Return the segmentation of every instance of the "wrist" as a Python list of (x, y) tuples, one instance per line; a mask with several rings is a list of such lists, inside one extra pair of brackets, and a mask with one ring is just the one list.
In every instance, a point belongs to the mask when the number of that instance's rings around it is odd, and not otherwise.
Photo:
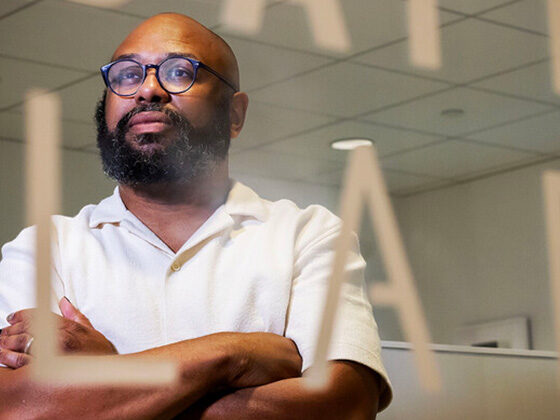
[(179, 351), (183, 354), (179, 357), (181, 373), (180, 377), (182, 382), (187, 384), (193, 381), (193, 378), (198, 376), (205, 379), (207, 392), (210, 392), (224, 388), (229, 388), (231, 371), (236, 364), (236, 350), (230, 333), (216, 333), (183, 342), (188, 347), (182, 347)]
[(245, 340), (252, 333), (231, 333), (227, 338), (227, 343), (226, 368), (224, 372), (225, 376), (225, 385), (229, 388), (239, 388), (240, 384), (245, 382), (241, 379), (246, 377), (251, 365), (250, 351)]
[(218, 361), (220, 364), (219, 382), (218, 387), (225, 388), (237, 388), (238, 379), (245, 373), (249, 362), (246, 351), (240, 343), (240, 333), (224, 332), (215, 334), (219, 344), (217, 347)]

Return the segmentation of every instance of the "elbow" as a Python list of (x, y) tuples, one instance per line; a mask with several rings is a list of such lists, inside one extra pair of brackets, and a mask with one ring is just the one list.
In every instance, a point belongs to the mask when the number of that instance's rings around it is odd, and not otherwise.
[(372, 396), (365, 396), (360, 398), (356, 398), (348, 402), (343, 410), (344, 410), (344, 415), (341, 417), (333, 417), (333, 418), (342, 419), (340, 418), (355, 420), (371, 420), (376, 418), (377, 410), (377, 406), (376, 401), (374, 402)]
[(340, 418), (358, 420), (366, 419), (368, 420), (375, 419), (378, 411), (380, 397), (384, 390), (385, 385), (379, 374), (364, 366), (349, 362), (343, 363), (339, 363), (337, 367), (339, 375), (335, 376), (335, 382), (331, 387), (329, 392), (325, 395), (325, 402), (324, 406), (326, 416), (323, 418), (342, 419)]
[(317, 409), (313, 416), (319, 418), (327, 420), (338, 420), (342, 419), (355, 420), (370, 420), (375, 419), (378, 407), (378, 399), (376, 393), (370, 394), (366, 390), (362, 390), (349, 388), (350, 389), (338, 389), (337, 392), (332, 392), (323, 395), (315, 406)]

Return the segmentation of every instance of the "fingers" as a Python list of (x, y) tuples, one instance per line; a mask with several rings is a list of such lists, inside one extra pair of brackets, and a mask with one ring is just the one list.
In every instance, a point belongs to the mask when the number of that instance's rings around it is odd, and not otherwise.
[(32, 337), (28, 334), (24, 333), (20, 334), (5, 336), (0, 336), (0, 348), (10, 350), (16, 352), (20, 352), (24, 353), (28, 348), (30, 341), (31, 343)]
[[(28, 331), (30, 330), (30, 326), (36, 310), (35, 308), (29, 308), (11, 313), (6, 319), (11, 325), (1, 330), (0, 331), (0, 335), (11, 335)], [(70, 320), (78, 323), (89, 328), (93, 328), (89, 320), (77, 309), (71, 304), (67, 298), (64, 298), (59, 302), (59, 306), (63, 314), (64, 318), (53, 313), (52, 316), (54, 316), (61, 321)], [(68, 325), (64, 321), (62, 325)]]
[[(19, 334), (27, 332), (30, 332), (33, 319), (33, 313), (34, 309), (26, 309), (18, 312), (14, 312), (12, 317), (7, 317), (9, 318), (10, 325), (2, 329), (0, 333), (0, 336), (9, 335)], [(61, 321), (65, 321), (65, 319), (55, 314), (51, 314)]]
[[(23, 322), (4, 328), (0, 336), (0, 348), (2, 348), (13, 351), (25, 352), (26, 348), (32, 336)], [(58, 329), (59, 333), (58, 338), (60, 350), (64, 352), (77, 352), (81, 350), (81, 344), (78, 338), (87, 328), (82, 325), (67, 319), (62, 318)]]
[(27, 332), (28, 332), (28, 327), (25, 323), (21, 322), (16, 323), (16, 324), (3, 328), (0, 334), (0, 337), (13, 335), (20, 334)]
[(88, 318), (84, 315), (76, 308), (72, 304), (65, 296), (59, 302), (59, 307), (63, 316), (68, 319), (81, 324), (87, 327), (93, 328), (93, 327)]
[(32, 317), (32, 316), (34, 309), (25, 309), (9, 314), (6, 319), (11, 325), (12, 325), (19, 322), (29, 322), (29, 321)]
[(16, 369), (24, 366), (28, 364), (32, 361), (32, 357), (27, 354), (21, 352), (17, 352), (7, 349), (0, 347), (0, 363), (1, 363), (11, 368)]

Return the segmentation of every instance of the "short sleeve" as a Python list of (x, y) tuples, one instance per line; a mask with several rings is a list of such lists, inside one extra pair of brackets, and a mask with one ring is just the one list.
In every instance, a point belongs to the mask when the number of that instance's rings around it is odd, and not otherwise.
[[(330, 228), (315, 229), (307, 227), (305, 235), (313, 235), (313, 239), (307, 241), (296, 258), (293, 282), (285, 334), (295, 342), (303, 360), (302, 371), (306, 370), (312, 364), (315, 351), (315, 343), (320, 328), (328, 286), (328, 280), (334, 255), (334, 243), (340, 231), (341, 225), (337, 218), (337, 224), (330, 223)], [(379, 411), (388, 406), (392, 398), (392, 387), (381, 358), (381, 349), (377, 325), (373, 316), (373, 312), (365, 291), (364, 272), (366, 263), (360, 254), (357, 236), (354, 235), (352, 248), (348, 256), (345, 273), (345, 280), (341, 289), (341, 295), (328, 356), (328, 360), (348, 360), (360, 363), (379, 373), (388, 386), (380, 397)]]
[[(2, 257), (0, 261), (0, 329), (9, 325), (6, 319), (7, 315), (13, 312), (24, 309), (36, 307), (35, 267), (35, 243), (36, 231), (35, 227), (30, 227), (21, 231), (19, 235), (12, 241), (5, 244), (1, 250)], [(54, 263), (53, 268), (53, 311), (58, 312), (55, 302), (57, 302), (56, 298), (63, 296), (63, 288), (61, 280), (58, 275)], [(57, 246), (54, 242), (52, 246)]]

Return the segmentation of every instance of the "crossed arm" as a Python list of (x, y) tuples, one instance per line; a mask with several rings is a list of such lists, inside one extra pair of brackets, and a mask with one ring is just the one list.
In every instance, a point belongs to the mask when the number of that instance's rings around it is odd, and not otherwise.
[[(165, 357), (177, 360), (181, 369), (180, 382), (174, 386), (142, 388), (105, 387), (48, 387), (35, 384), (28, 380), (28, 364), (32, 362), (32, 357), (22, 354), (23, 338), (18, 344), (13, 337), (26, 334), (24, 326), (28, 321), (13, 322), (0, 336), (0, 362), (15, 367), (14, 362), (26, 365), (16, 369), (0, 369), (0, 418), (33, 418), (37, 417), (60, 418), (154, 418), (208, 419), (245, 419), (249, 418), (270, 419), (314, 417), (328, 419), (374, 419), (382, 384), (377, 374), (366, 367), (352, 362), (342, 361), (330, 362), (333, 367), (330, 384), (322, 391), (311, 391), (306, 389), (300, 376), (301, 360), (292, 341), (274, 334), (262, 333), (220, 333), (181, 342), (142, 352), (143, 356)], [(102, 347), (103, 337), (76, 308), (67, 309), (64, 322), (60, 323), (61, 346), (67, 351), (85, 351), (94, 349), (98, 353), (109, 353), (108, 339)], [(114, 355), (106, 357), (133, 357), (136, 355)], [(70, 336), (72, 343), (67, 346)]]
[(199, 419), (208, 420), (229, 418), (233, 420), (242, 419), (307, 419), (311, 418), (330, 419), (375, 419), (378, 407), (378, 396), (381, 394), (383, 383), (378, 374), (363, 365), (348, 361), (335, 361), (330, 363), (332, 369), (331, 382), (324, 391), (309, 391), (303, 384), (303, 378), (290, 378), (263, 385), (205, 397), (186, 411), (179, 419)]
[[(43, 386), (35, 383), (29, 379), (29, 365), (15, 370), (0, 368), (0, 419), (31, 419), (36, 418), (127, 419), (171, 418), (211, 390), (214, 381), (219, 382), (218, 373), (223, 367), (221, 357), (210, 357), (204, 362), (183, 356), (182, 373), (190, 375), (190, 380), (182, 380), (176, 386), (132, 388), (102, 386), (94, 387), (55, 386)], [(195, 353), (198, 343), (189, 343), (193, 346), (183, 346), (185, 350)], [(178, 348), (168, 347), (168, 351), (179, 351)]]

